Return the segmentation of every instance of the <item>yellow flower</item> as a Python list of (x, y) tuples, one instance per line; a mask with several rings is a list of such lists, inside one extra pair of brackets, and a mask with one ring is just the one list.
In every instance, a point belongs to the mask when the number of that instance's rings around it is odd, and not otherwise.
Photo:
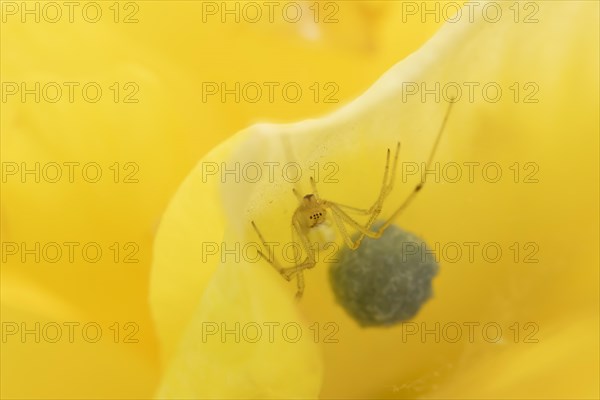
[[(218, 14), (202, 24), (202, 7), (209, 2), (102, 2), (74, 5), (71, 23), (70, 6), (61, 2), (6, 2), (1, 2), (1, 146), (3, 169), (1, 200), (2, 267), (1, 274), (2, 361), (0, 398), (151, 397), (160, 381), (163, 368), (147, 298), (155, 229), (170, 198), (196, 161), (231, 134), (257, 120), (291, 121), (331, 111), (361, 92), (396, 59), (410, 53), (435, 30), (439, 23), (397, 25), (395, 21), (401, 10), (400, 4), (357, 2), (339, 3), (337, 23), (249, 23), (222, 22)], [(217, 94), (203, 101), (203, 83), (224, 82), (230, 87), (237, 82), (298, 82), (306, 92), (301, 102), (222, 102)], [(99, 245), (104, 254), (99, 262), (88, 262), (80, 253), (84, 244)], [(90, 82), (90, 97), (97, 83), (103, 91), (97, 104), (82, 97), (82, 87)], [(103, 178), (97, 183), (85, 181), (82, 170), (87, 163), (90, 179), (99, 165)], [(327, 82), (334, 82), (338, 90), (330, 104), (323, 101)], [(22, 98), (21, 87), (34, 91), (39, 82), (39, 104), (32, 93)], [(317, 103), (313, 100), (311, 86), (317, 80), (321, 89)], [(96, 323), (104, 332), (100, 341), (91, 343)], [(85, 18), (93, 17), (96, 5), (103, 11), (99, 22), (89, 22)], [(70, 261), (68, 243), (77, 243), (74, 261)], [(57, 323), (63, 336), (52, 344)], [(57, 163), (63, 177), (53, 184)], [(308, 17), (312, 2), (300, 2)], [(335, 11), (322, 5), (321, 18)], [(54, 104), (56, 87), (62, 90), (62, 98)], [(57, 6), (61, 12), (60, 20), (53, 23)], [(34, 173), (22, 176), (23, 165)], [(75, 88), (73, 102), (69, 97), (69, 87)], [(90, 337), (81, 336), (87, 323)], [(71, 343), (69, 327), (74, 328), (74, 339)], [(55, 262), (57, 247), (63, 255)], [(72, 182), (69, 164), (75, 168)]]
[[(238, 133), (205, 156), (183, 182), (163, 217), (157, 235), (151, 285), (151, 303), (166, 368), (157, 396), (161, 398), (309, 398), (391, 398), (406, 397), (457, 398), (598, 398), (598, 51), (598, 2), (543, 2), (539, 3), (491, 3), (490, 13), (446, 24), (426, 45), (390, 70), (355, 101), (320, 119), (282, 125), (258, 124)], [(267, 240), (285, 243), (290, 239), (290, 218), (297, 205), (290, 176), (277, 171), (272, 182), (265, 166), (299, 162), (301, 194), (310, 193), (307, 176), (331, 162), (338, 182), (319, 181), (320, 196), (359, 207), (368, 207), (378, 192), (387, 148), (402, 142), (401, 167), (419, 165), (428, 155), (448, 99), (460, 91), (436, 156), (440, 170), (396, 223), (437, 245), (441, 260), (440, 274), (434, 281), (435, 294), (413, 321), (388, 329), (362, 329), (335, 302), (327, 278), (325, 262), (305, 274), (306, 292), (298, 306), (293, 302), (294, 285), (286, 283), (268, 264), (243, 251), (247, 244), (258, 240), (249, 222), (256, 221)], [(418, 182), (418, 173), (405, 181), (399, 172), (397, 188), (385, 203), (383, 216), (389, 215)], [(256, 183), (243, 172), (247, 165), (263, 166), (262, 179)], [(240, 165), (240, 180), (222, 170)], [(299, 339), (282, 328), (286, 325), (303, 334)], [(445, 167), (459, 168), (460, 180)], [(457, 248), (464, 253), (458, 258), (448, 251)], [(271, 325), (275, 331), (272, 341), (267, 331)], [(335, 343), (322, 337), (332, 333)]]

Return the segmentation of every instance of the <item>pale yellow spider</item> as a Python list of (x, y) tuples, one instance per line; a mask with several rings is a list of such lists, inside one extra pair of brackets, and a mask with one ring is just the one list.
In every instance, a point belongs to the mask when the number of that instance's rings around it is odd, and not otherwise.
[[(422, 179), (408, 196), (386, 221), (372, 232), (371, 227), (381, 212), (384, 201), (393, 188), (395, 178), (400, 147), (399, 141), (396, 147), (390, 178), (390, 169), (389, 165), (391, 153), (388, 148), (382, 186), (378, 198), (368, 210), (345, 205), (320, 198), (314, 179), (311, 177), (310, 181), (313, 193), (302, 196), (293, 188), (293, 192), (300, 202), (292, 217), (292, 239), (297, 235), (301, 246), (307, 255), (304, 261), (292, 267), (282, 267), (272, 254), (272, 258), (259, 250), (259, 255), (268, 262), (289, 282), (295, 274), (297, 278), (297, 288), (296, 299), (301, 298), (305, 288), (303, 270), (313, 268), (316, 264), (315, 258), (308, 235), (310, 230), (324, 223), (330, 215), (348, 247), (354, 250), (358, 248), (364, 237), (379, 238), (398, 215), (404, 210), (423, 187), (426, 181), (426, 174), (421, 174)], [(451, 100), (439, 130), (434, 144), (425, 166), (426, 170), (431, 163), (443, 132), (454, 100)], [(348, 209), (357, 214), (370, 216), (366, 224), (361, 225), (347, 214), (343, 209)], [(348, 233), (343, 223), (346, 223), (361, 233), (355, 241)], [(268, 249), (267, 243), (253, 220), (252, 224), (264, 247)]]

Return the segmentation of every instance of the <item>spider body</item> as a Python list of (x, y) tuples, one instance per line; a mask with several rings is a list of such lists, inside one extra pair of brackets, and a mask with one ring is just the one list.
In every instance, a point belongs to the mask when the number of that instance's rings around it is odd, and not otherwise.
[[(316, 264), (316, 258), (308, 237), (311, 230), (323, 224), (329, 219), (333, 221), (349, 249), (354, 250), (358, 248), (365, 236), (376, 239), (380, 237), (386, 229), (401, 212), (405, 209), (424, 186), (426, 178), (426, 173), (409, 195), (392, 214), (392, 215), (374, 230), (372, 228), (382, 210), (384, 201), (393, 188), (400, 148), (399, 141), (396, 147), (392, 165), (390, 169), (391, 152), (388, 148), (386, 162), (381, 189), (377, 198), (370, 208), (362, 209), (327, 200), (320, 198), (314, 179), (310, 179), (312, 193), (302, 196), (295, 190), (292, 190), (298, 199), (299, 204), (292, 216), (292, 239), (297, 241), (306, 253), (304, 261), (291, 267), (282, 267), (272, 253), (266, 254), (259, 249), (259, 255), (273, 266), (289, 282), (295, 275), (298, 286), (296, 296), (297, 300), (302, 296), (304, 289), (304, 283), (303, 270), (313, 268)], [(442, 122), (425, 168), (431, 163), (447, 121), (453, 101), (451, 101)], [(348, 215), (348, 211), (361, 215), (365, 215), (369, 218), (365, 224), (361, 224)], [(264, 247), (268, 248), (265, 240), (253, 220), (252, 225)], [(347, 230), (346, 225), (358, 231), (359, 235), (351, 235)]]

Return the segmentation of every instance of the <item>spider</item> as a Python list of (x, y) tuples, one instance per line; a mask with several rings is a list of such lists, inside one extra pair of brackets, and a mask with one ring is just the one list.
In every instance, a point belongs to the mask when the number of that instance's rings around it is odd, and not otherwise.
[[(284, 267), (275, 259), (274, 254), (266, 254), (258, 249), (258, 254), (275, 268), (286, 281), (291, 281), (295, 275), (297, 279), (297, 288), (296, 299), (300, 299), (303, 294), (305, 285), (303, 271), (312, 268), (316, 265), (316, 260), (310, 244), (309, 235), (310, 231), (326, 222), (330, 216), (348, 247), (353, 250), (358, 248), (365, 236), (372, 238), (379, 238), (393, 221), (410, 203), (421, 190), (426, 182), (426, 174), (422, 174), (421, 180), (407, 197), (385, 222), (375, 230), (371, 229), (382, 210), (383, 202), (393, 189), (395, 178), (400, 147), (400, 142), (397, 143), (391, 169), (390, 167), (391, 151), (387, 150), (386, 162), (381, 189), (377, 198), (371, 207), (367, 209), (362, 209), (323, 199), (319, 195), (314, 178), (310, 178), (312, 193), (302, 196), (296, 190), (292, 189), (299, 202), (298, 206), (292, 216), (292, 241), (296, 235), (300, 245), (307, 255), (304, 261), (291, 267)], [(426, 170), (431, 163), (446, 125), (454, 101), (451, 99), (437, 135), (436, 139), (425, 166)], [(367, 223), (362, 225), (349, 216), (345, 210), (361, 215), (369, 215)], [(268, 249), (267, 242), (253, 220), (252, 225), (264, 247)], [(354, 239), (349, 235), (344, 222), (361, 233)]]

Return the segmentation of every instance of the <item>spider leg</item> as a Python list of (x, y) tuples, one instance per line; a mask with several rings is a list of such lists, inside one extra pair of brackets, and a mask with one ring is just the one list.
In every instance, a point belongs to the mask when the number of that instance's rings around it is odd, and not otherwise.
[(297, 292), (295, 296), (296, 300), (300, 300), (303, 294), (305, 286), (304, 280), (304, 276), (302, 271), (298, 271), (296, 275), (297, 283)]
[(310, 180), (310, 182), (312, 190), (312, 193), (316, 198), (318, 200), (320, 199), (317, 188), (316, 183), (313, 177), (311, 175)]
[(368, 215), (372, 213), (373, 206), (369, 209), (363, 209), (335, 202), (341, 208), (350, 211), (359, 215)]
[(404, 209), (410, 204), (426, 183), (427, 174), (426, 173), (432, 161), (435, 154), (448, 119), (452, 106), (454, 103), (454, 99), (451, 99), (444, 117), (437, 134), (436, 139), (425, 165), (425, 173), (421, 175), (421, 181), (417, 184), (413, 190), (397, 209), (392, 214), (377, 231), (380, 236), (383, 232)]
[[(350, 249), (357, 249), (365, 236), (376, 238), (380, 237), (382, 232), (375, 232), (371, 231), (371, 227), (381, 212), (384, 200), (389, 194), (393, 188), (399, 155), (400, 143), (398, 142), (396, 147), (390, 178), (390, 150), (387, 151), (386, 162), (383, 178), (383, 180), (378, 198), (369, 209), (362, 209), (328, 201), (326, 203), (332, 211), (333, 218), (346, 243)], [(369, 215), (369, 219), (365, 225), (361, 225), (347, 214), (343, 209), (344, 208), (363, 215)], [(349, 235), (343, 222), (347, 223), (362, 234), (355, 241)]]
[(293, 239), (297, 238), (307, 255), (305, 260), (300, 264), (288, 269), (290, 276), (294, 274), (296, 275), (297, 283), (297, 288), (296, 299), (300, 299), (303, 294), (305, 285), (304, 280), (303, 270), (313, 268), (316, 264), (314, 253), (310, 245), (310, 242), (308, 237), (301, 228), (298, 218), (294, 217), (292, 227), (292, 237)]
[[(396, 173), (400, 147), (400, 141), (396, 146), (390, 177), (390, 163), (391, 153), (390, 149), (387, 150), (386, 161), (381, 188), (378, 197), (369, 209), (363, 209), (339, 203), (330, 202), (326, 202), (333, 211), (334, 220), (347, 245), (352, 249), (356, 249), (358, 247), (365, 236), (374, 237), (378, 237), (381, 235), (371, 231), (370, 228), (380, 214), (385, 199), (393, 189)], [(369, 215), (369, 218), (365, 226), (362, 226), (348, 215), (343, 209), (351, 211), (360, 215)], [(342, 221), (346, 222), (362, 233), (356, 241), (352, 240), (345, 227)], [(313, 188), (313, 192), (317, 193), (316, 185), (311, 176), (311, 184)]]
[[(376, 232), (369, 230), (375, 219), (371, 220), (364, 226), (360, 224), (343, 211), (336, 203), (331, 202), (327, 202), (327, 205), (332, 212), (333, 217), (340, 232), (344, 238), (348, 246), (352, 249), (357, 249), (365, 235), (372, 238), (379, 238), (383, 232)], [(362, 234), (356, 240), (352, 240), (344, 227), (342, 222), (344, 222), (360, 232)]]
[[(389, 165), (390, 161), (390, 149), (387, 150), (386, 163), (380, 193), (377, 199), (369, 209), (360, 208), (336, 202), (339, 207), (349, 210), (361, 215), (371, 215), (378, 205), (382, 203), (384, 198), (391, 192), (395, 179), (398, 157), (399, 159), (400, 142), (398, 142), (396, 148), (393, 165), (391, 169), (392, 171), (392, 175), (388, 182), (389, 173), (390, 169)], [(319, 200), (316, 184), (312, 176), (310, 179), (313, 192)]]
[(295, 266), (286, 268), (282, 271), (282, 275), (288, 279), (289, 276), (290, 280), (292, 276), (299, 273), (306, 268), (312, 268), (316, 263), (310, 249), (310, 244), (307, 239), (305, 241), (303, 236), (300, 236), (299, 229), (294, 221), (291, 227), (291, 235), (293, 243), (299, 243), (304, 251), (306, 251), (307, 255), (305, 259), (302, 263), (298, 263), (298, 260), (295, 260)]
[(298, 201), (301, 202), (303, 198), (303, 196), (294, 188), (292, 188), (292, 190)]
[[(295, 220), (292, 229), (292, 240), (294, 240), (294, 233), (298, 236), (300, 244), (307, 254), (306, 260), (291, 267), (282, 267), (281, 265), (276, 259), (273, 251), (269, 251), (267, 255), (262, 250), (258, 250), (258, 254), (266, 261), (273, 266), (282, 277), (288, 281), (290, 281), (295, 275), (297, 279), (298, 290), (296, 294), (297, 299), (301, 298), (304, 290), (304, 277), (302, 271), (305, 269), (313, 268), (316, 264), (313, 252), (310, 247), (310, 243), (306, 235), (302, 235), (297, 223)], [(254, 221), (252, 221), (252, 225), (265, 248), (271, 250), (259, 229), (257, 227)]]
[(377, 232), (380, 236), (383, 232), (393, 221), (412, 201), (420, 191), (423, 187), (425, 180), (424, 180), (418, 184), (408, 196), (404, 201), (384, 223), (385, 224), (381, 225)]
[(350, 249), (354, 250), (358, 248), (358, 244), (354, 241), (353, 241), (348, 233), (344, 224), (340, 217), (336, 212), (332, 212), (331, 214), (336, 225), (340, 233), (346, 244)]
[(289, 281), (291, 279), (283, 274), (284, 269), (275, 258), (274, 253), (271, 248), (267, 244), (267, 243), (262, 234), (256, 225), (254, 221), (250, 222), (260, 239), (264, 248), (268, 249), (268, 255), (263, 252), (262, 250), (258, 250), (258, 254), (266, 261), (274, 267), (285, 279)]
[[(383, 181), (381, 190), (378, 198), (371, 208), (371, 214), (365, 227), (370, 230), (370, 228), (380, 214), (382, 209), (384, 200), (391, 192), (394, 185), (400, 148), (400, 142), (398, 142), (396, 148), (393, 164), (391, 170), (391, 177), (389, 177), (390, 173), (390, 168), (389, 164), (390, 160), (390, 150), (388, 149)], [(361, 232), (361, 235), (357, 241), (358, 246), (366, 234)]]

